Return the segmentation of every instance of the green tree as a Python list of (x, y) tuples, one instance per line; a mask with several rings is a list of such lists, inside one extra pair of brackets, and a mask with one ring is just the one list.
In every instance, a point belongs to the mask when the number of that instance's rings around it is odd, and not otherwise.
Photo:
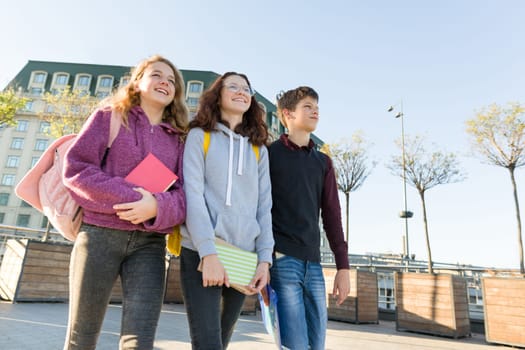
[(518, 196), (515, 174), (515, 170), (525, 164), (525, 107), (517, 103), (509, 103), (506, 108), (495, 104), (482, 108), (473, 119), (467, 120), (466, 124), (467, 128), (467, 132), (471, 137), (471, 143), (475, 151), (489, 164), (506, 168), (509, 172), (513, 189), (513, 196), (515, 205), (518, 233), (518, 244), (520, 264), (520, 273), (525, 275), (522, 235), (522, 229)]
[(46, 105), (43, 111), (38, 114), (40, 118), (50, 123), (50, 127), (49, 134), (56, 138), (67, 134), (79, 132), (86, 119), (94, 110), (100, 101), (91, 96), (85, 91), (76, 89), (72, 90), (68, 87), (54, 93), (46, 92), (42, 98)]
[(11, 126), (16, 124), (15, 117), (17, 111), (24, 107), (28, 100), (28, 99), (17, 94), (13, 88), (9, 88), (3, 91), (0, 91), (0, 124), (8, 125)]
[(331, 157), (335, 171), (338, 189), (345, 194), (346, 214), (346, 239), (348, 244), (349, 238), (349, 194), (361, 187), (365, 180), (370, 174), (372, 169), (377, 163), (373, 161), (369, 162), (369, 156), (368, 152), (370, 145), (365, 139), (362, 132), (358, 131), (352, 135), (351, 141), (344, 139), (336, 143), (323, 145), (321, 151), (325, 153)]
[[(430, 189), (438, 185), (462, 181), (466, 177), (460, 169), (455, 153), (447, 153), (437, 150), (433, 152), (429, 152), (425, 149), (424, 138), (420, 136), (412, 138), (405, 136), (405, 171), (407, 183), (416, 189), (421, 199), (428, 260), (428, 272), (433, 274), (433, 267), (431, 249), (428, 226), (428, 218), (427, 214), (425, 192)], [(393, 174), (403, 178), (403, 158), (401, 154), (397, 156), (392, 156), (392, 161), (388, 166)], [(401, 142), (398, 140), (397, 145), (402, 148)]]

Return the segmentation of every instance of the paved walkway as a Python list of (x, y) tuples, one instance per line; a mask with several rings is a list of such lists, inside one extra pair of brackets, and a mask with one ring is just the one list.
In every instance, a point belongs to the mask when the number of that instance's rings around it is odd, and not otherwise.
[[(475, 334), (471, 337), (457, 340), (396, 331), (394, 322), (382, 321), (378, 324), (358, 325), (329, 321), (326, 349), (379, 350), (416, 350), (439, 349), (476, 350), (503, 349), (507, 347), (486, 344), (484, 335)], [(67, 303), (23, 303), (13, 304), (6, 302), (0, 302), (0, 350), (61, 350), (67, 321)], [(186, 318), (183, 305), (164, 304), (155, 343), (155, 350), (182, 349), (191, 349)], [(276, 349), (260, 321), (260, 314), (242, 316), (237, 324), (229, 350), (257, 350)], [(97, 350), (118, 350), (118, 343), (121, 309), (120, 305), (111, 305), (108, 310)]]

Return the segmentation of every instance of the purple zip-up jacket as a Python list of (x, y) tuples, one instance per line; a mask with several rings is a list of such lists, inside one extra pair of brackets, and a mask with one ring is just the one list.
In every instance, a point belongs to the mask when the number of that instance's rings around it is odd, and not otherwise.
[[(73, 197), (84, 210), (83, 222), (93, 225), (129, 231), (135, 230), (164, 233), (171, 233), (174, 226), (183, 223), (186, 215), (185, 196), (183, 189), (183, 175), (182, 171), (183, 147), (179, 132), (167, 123), (151, 125), (147, 116), (139, 106), (134, 106), (128, 114), (128, 129), (122, 124), (116, 138), (113, 142), (106, 158), (105, 165), (101, 164), (108, 145), (110, 129), (111, 110), (107, 108), (95, 111), (87, 120), (75, 141), (66, 154), (64, 180)], [(153, 194), (158, 202), (157, 217), (137, 225), (119, 218), (113, 208), (114, 204), (138, 201), (142, 198), (141, 194), (132, 189), (136, 186), (124, 180), (127, 175), (150, 151), (179, 177), (173, 186), (166, 192)]]

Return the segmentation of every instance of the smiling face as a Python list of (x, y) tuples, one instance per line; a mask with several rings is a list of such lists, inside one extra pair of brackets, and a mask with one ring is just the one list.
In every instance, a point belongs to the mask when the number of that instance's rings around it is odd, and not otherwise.
[(251, 88), (245, 79), (237, 75), (231, 75), (224, 79), (219, 103), (221, 112), (228, 114), (244, 114), (249, 109), (252, 97)]
[(174, 72), (170, 66), (163, 62), (155, 62), (146, 67), (141, 78), (137, 80), (135, 88), (140, 94), (140, 103), (141, 107), (159, 107), (163, 108), (169, 105), (174, 100), (175, 92), (175, 76)]
[(287, 124), (288, 129), (293, 130), (299, 130), (309, 132), (313, 132), (316, 128), (317, 124), (319, 120), (319, 112), (318, 101), (310, 96), (306, 96), (297, 103), (296, 108), (292, 111), (287, 109), (283, 110), (284, 117), (286, 118)]

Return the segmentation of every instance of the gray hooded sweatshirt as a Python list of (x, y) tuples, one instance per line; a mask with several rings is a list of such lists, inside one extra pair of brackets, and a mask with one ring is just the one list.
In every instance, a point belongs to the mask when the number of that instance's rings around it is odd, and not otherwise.
[(259, 147), (259, 162), (248, 139), (232, 131), (222, 123), (217, 123), (217, 131), (210, 132), (210, 141), (206, 156), (203, 147), (204, 131), (199, 128), (191, 129), (186, 140), (183, 162), (184, 186), (187, 213), (186, 222), (181, 226), (182, 246), (197, 251), (201, 257), (217, 253), (214, 242), (216, 236), (242, 249), (257, 253), (259, 262), (271, 263), (274, 243), (272, 229), (271, 209), (272, 205), (268, 153), (266, 146)]

